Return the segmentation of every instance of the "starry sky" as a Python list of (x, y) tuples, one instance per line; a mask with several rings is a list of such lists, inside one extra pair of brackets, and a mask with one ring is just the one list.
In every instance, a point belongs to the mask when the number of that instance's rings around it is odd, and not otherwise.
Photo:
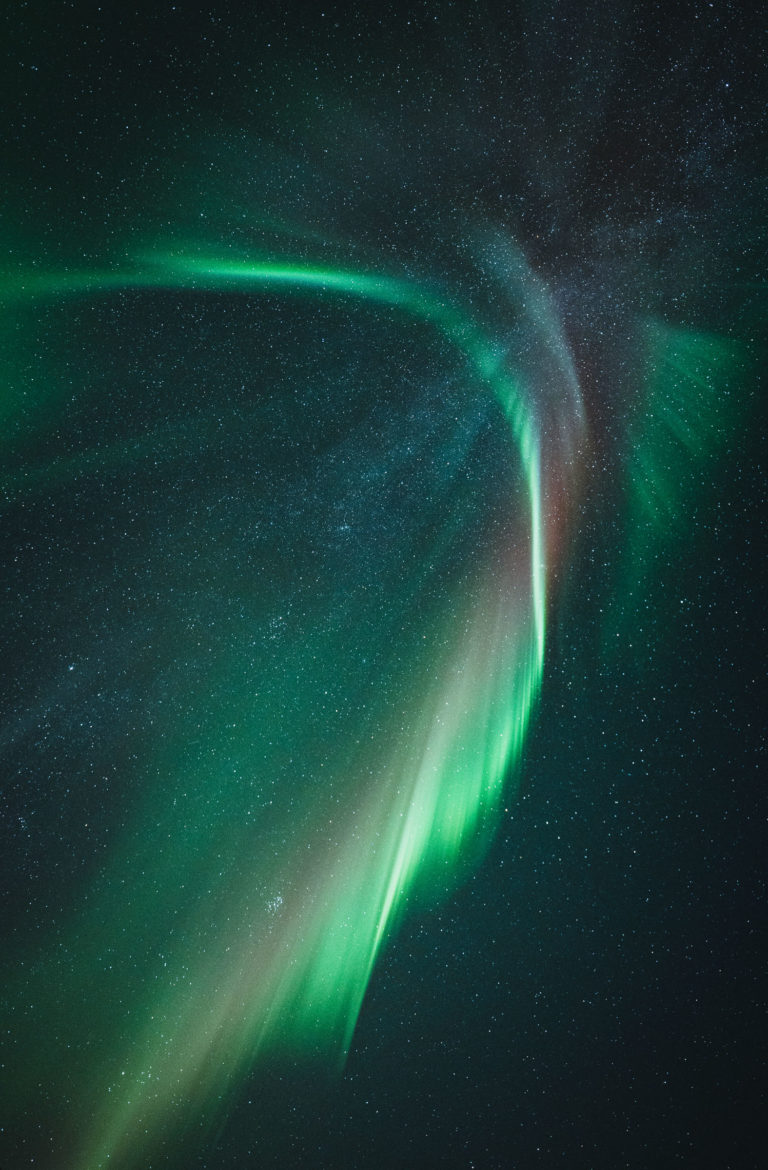
[(2, 958), (0, 1166), (69, 1170), (311, 1168), (758, 1167), (765, 1144), (765, 811), (762, 402), (765, 391), (765, 16), (748, 4), (416, 3), (365, 15), (361, 6), (73, 3), (18, 3), (3, 14), (2, 328), (4, 363), (0, 438)]

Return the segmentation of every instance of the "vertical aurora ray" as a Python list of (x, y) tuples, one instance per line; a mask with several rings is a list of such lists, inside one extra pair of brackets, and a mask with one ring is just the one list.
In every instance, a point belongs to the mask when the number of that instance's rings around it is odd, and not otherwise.
[[(148, 290), (178, 290), (255, 297), (278, 290), (292, 294), (387, 307), (432, 329), (450, 344), (468, 378), (491, 392), (508, 423), (511, 462), (520, 468), (510, 512), (515, 518), (444, 607), (415, 622), (424, 632), (381, 684), (389, 715), (367, 717), (365, 736), (338, 717), (333, 748), (316, 757), (323, 721), (314, 711), (325, 675), (306, 662), (339, 663), (349, 653), (348, 632), (358, 620), (355, 597), (337, 598), (333, 622), (308, 627), (282, 664), (285, 675), (307, 680), (294, 696), (293, 755), (319, 771), (301, 816), (283, 814), (273, 829), (248, 828), (240, 815), (244, 799), (223, 758), (187, 747), (199, 737), (226, 741), (237, 772), (277, 768), (276, 747), (256, 765), (253, 745), (279, 742), (286, 717), (277, 700), (260, 699), (246, 649), (231, 647), (195, 685), (188, 714), (176, 721), (164, 746), (149, 751), (148, 762), (172, 797), (160, 813), (152, 799), (131, 813), (131, 827), (71, 928), (71, 950), (79, 952), (78, 970), (113, 950), (117, 966), (134, 964), (139, 975), (119, 975), (128, 1009), (118, 1041), (101, 1044), (92, 1066), (63, 1080), (86, 1120), (64, 1156), (71, 1170), (141, 1166), (157, 1151), (222, 1108), (254, 1061), (276, 1054), (321, 1054), (339, 1063), (348, 1049), (367, 984), (380, 949), (408, 906), (445, 889), (490, 836), (508, 776), (519, 758), (540, 681), (544, 654), (548, 557), (557, 537), (557, 494), (564, 480), (558, 448), (541, 451), (539, 404), (478, 321), (448, 300), (409, 281), (332, 268), (178, 257), (165, 253), (126, 272), (77, 272), (6, 283), (5, 296), (10, 304)], [(120, 463), (120, 450), (107, 447), (49, 467), (51, 481), (66, 485)], [(419, 593), (393, 584), (389, 639), (397, 643), (398, 614), (420, 611)], [(91, 1027), (109, 1033), (110, 995), (107, 985), (89, 990)], [(48, 993), (51, 1017), (59, 1020), (83, 993), (79, 973), (73, 984)], [(43, 473), (5, 478), (8, 498), (36, 492)], [(568, 442), (577, 442), (581, 414), (573, 411)]]
[(679, 619), (679, 602), (676, 598), (674, 547), (689, 544), (697, 537), (696, 510), (712, 491), (712, 468), (727, 455), (733, 465), (749, 412), (749, 386), (754, 382), (755, 354), (745, 343), (709, 332), (680, 328), (652, 320), (644, 322), (640, 335), (641, 391), (627, 421), (626, 458), (623, 474), (627, 537), (617, 561), (613, 590), (615, 602), (607, 611), (603, 632), (603, 653), (611, 658), (634, 641), (644, 648), (633, 656), (636, 667), (650, 664), (661, 637)]

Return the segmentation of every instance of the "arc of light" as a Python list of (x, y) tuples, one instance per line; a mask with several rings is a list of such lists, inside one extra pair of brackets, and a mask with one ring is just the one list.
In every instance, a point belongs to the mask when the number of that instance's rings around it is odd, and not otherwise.
[(408, 314), (433, 325), (470, 360), (480, 378), (490, 386), (510, 425), (522, 459), (528, 497), (531, 538), (531, 596), (537, 681), (543, 662), (545, 631), (546, 574), (544, 521), (542, 513), (540, 447), (533, 417), (514, 380), (504, 371), (501, 359), (482, 331), (453, 305), (425, 292), (413, 283), (386, 276), (349, 270), (284, 264), (208, 259), (156, 252), (148, 257), (149, 264), (132, 271), (80, 271), (7, 277), (0, 282), (0, 299), (25, 300), (60, 294), (77, 294), (145, 288), (214, 291), (252, 290), (272, 286), (336, 293), (400, 308)]
[[(347, 1050), (375, 959), (417, 874), (431, 862), (455, 863), (463, 843), (484, 810), (494, 805), (510, 763), (519, 755), (542, 670), (545, 638), (546, 540), (538, 428), (530, 408), (500, 354), (479, 326), (455, 306), (411, 282), (347, 270), (157, 254), (135, 270), (37, 275), (31, 280), (0, 283), (0, 294), (17, 301), (47, 296), (86, 295), (131, 289), (188, 290), (247, 293), (272, 288), (347, 296), (392, 307), (435, 328), (466, 358), (478, 378), (491, 389), (509, 423), (522, 462), (530, 528), (530, 559), (526, 616), (515, 653), (509, 660), (496, 658), (471, 721), (457, 731), (425, 709), (420, 727), (421, 744), (392, 762), (413, 776), (411, 787), (402, 791), (391, 780), (370, 792), (366, 811), (375, 826), (393, 821), (398, 828), (382, 847), (387, 857), (375, 874), (366, 874), (364, 917), (369, 923), (355, 955), (345, 954), (344, 989), (336, 987), (339, 959), (334, 948), (346, 937), (344, 926), (350, 890), (336, 882), (329, 891), (335, 908), (313, 921), (299, 917), (298, 925), (307, 938), (304, 957), (294, 968), (284, 970), (276, 953), (262, 979), (263, 989), (245, 1018), (246, 1041), (238, 1038), (221, 1079), (222, 1085), (267, 1039), (284, 1013), (294, 1029), (314, 1027), (318, 1011), (331, 994), (340, 1000), (329, 1014), (329, 1029), (341, 1025), (343, 1048)], [(151, 1111), (153, 1128), (175, 1095), (172, 1076), (156, 1101), (146, 1098), (141, 1071), (126, 1079), (137, 1099), (106, 1105), (99, 1116), (87, 1163), (101, 1165), (114, 1154), (126, 1157), (142, 1108)], [(251, 985), (235, 971), (212, 1007), (213, 1040), (200, 1039), (190, 1023), (198, 1000), (178, 1006), (178, 1058), (192, 1070), (183, 1076), (205, 1080), (212, 1055), (242, 1022), (229, 1014)], [(459, 721), (467, 700), (464, 682), (458, 677), (450, 680), (444, 693)], [(508, 701), (506, 717), (495, 725), (493, 742), (487, 739), (490, 693)], [(465, 636), (460, 649), (469, 653), (476, 672), (489, 672), (484, 649)], [(458, 777), (448, 778), (448, 799), (443, 799), (440, 763), (453, 751)], [(150, 1035), (140, 1049), (143, 1063), (151, 1063), (158, 1045)], [(491, 619), (489, 650), (506, 631)], [(347, 840), (342, 863), (360, 846)], [(455, 805), (456, 788), (464, 785), (467, 791)], [(395, 797), (397, 807), (386, 809), (382, 803)]]

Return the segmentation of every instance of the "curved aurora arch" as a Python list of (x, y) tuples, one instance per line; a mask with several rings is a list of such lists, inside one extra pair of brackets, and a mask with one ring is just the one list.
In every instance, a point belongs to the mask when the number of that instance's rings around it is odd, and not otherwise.
[[(357, 299), (395, 308), (437, 329), (467, 361), (477, 380), (489, 388), (504, 412), (521, 465), (527, 508), (525, 548), (496, 550), (497, 564), (479, 566), (471, 598), (459, 599), (439, 657), (438, 683), (412, 699), (418, 705), (408, 728), (367, 753), (355, 766), (374, 778), (359, 786), (360, 798), (331, 842), (318, 843), (316, 831), (298, 831), (287, 855), (274, 862), (255, 857), (252, 872), (202, 912), (216, 922), (204, 936), (208, 945), (172, 944), (170, 966), (191, 971), (188, 980), (152, 987), (132, 1041), (116, 1054), (113, 1069), (101, 1069), (81, 1108), (91, 1119), (71, 1169), (140, 1165), (163, 1135), (214, 1109), (261, 1053), (323, 1050), (344, 1060), (377, 955), (411, 896), (433, 885), (442, 887), (498, 809), (506, 777), (520, 754), (541, 675), (544, 651), (549, 509), (536, 414), (499, 351), (470, 316), (411, 282), (337, 269), (160, 255), (128, 272), (75, 272), (4, 283), (8, 301), (142, 289), (259, 294), (273, 289)], [(156, 860), (155, 884), (174, 881), (173, 861)]]

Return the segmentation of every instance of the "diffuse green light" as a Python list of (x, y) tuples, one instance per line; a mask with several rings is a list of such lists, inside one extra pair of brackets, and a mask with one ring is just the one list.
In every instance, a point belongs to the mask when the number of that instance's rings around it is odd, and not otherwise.
[(675, 616), (663, 606), (666, 565), (680, 561), (675, 546), (689, 547), (694, 535), (694, 514), (697, 504), (706, 497), (712, 463), (733, 445), (743, 420), (745, 396), (742, 391), (753, 364), (745, 345), (725, 337), (651, 321), (645, 324), (643, 335), (644, 387), (629, 422), (624, 477), (627, 536), (615, 585), (615, 598), (603, 631), (606, 654), (624, 653), (644, 616), (653, 620), (641, 635), (644, 649), (634, 660), (642, 663), (653, 648), (652, 625), (661, 633)]
[[(157, 906), (159, 929), (182, 903), (188, 927), (164, 943), (167, 967), (145, 981), (131, 1035), (106, 1062), (79, 1107), (88, 1118), (71, 1170), (143, 1165), (161, 1137), (214, 1110), (247, 1067), (263, 1054), (322, 1050), (341, 1061), (348, 1048), (376, 956), (411, 899), (443, 887), (492, 822), (508, 772), (519, 756), (541, 676), (545, 638), (546, 556), (545, 502), (535, 414), (480, 326), (456, 307), (408, 281), (332, 268), (245, 263), (162, 254), (125, 272), (51, 274), (5, 284), (7, 301), (140, 289), (234, 291), (255, 296), (273, 289), (338, 298), (344, 296), (392, 307), (431, 325), (448, 339), (498, 400), (510, 425), (513, 448), (521, 462), (527, 531), (522, 548), (501, 551), (502, 571), (496, 563), (478, 566), (472, 588), (455, 600), (449, 625), (429, 631), (434, 642), (403, 684), (403, 704), (409, 719), (372, 736), (368, 748), (341, 752), (328, 764), (326, 785), (353, 796), (329, 832), (324, 800), (302, 826), (291, 825), (277, 851), (242, 830), (216, 829), (206, 801), (167, 814), (160, 827), (149, 829), (155, 810), (115, 854), (86, 931), (106, 944), (117, 918), (133, 947), (140, 947), (144, 922), (125, 920), (119, 874), (136, 872), (136, 904)], [(236, 749), (245, 767), (272, 767), (272, 761), (248, 763), (249, 742), (256, 740), (254, 699), (240, 691), (235, 657), (200, 687), (196, 705), (215, 735), (222, 724), (243, 727)], [(176, 730), (174, 751), (157, 767), (177, 772), (175, 791), (213, 792), (234, 817), (242, 799), (214, 758), (184, 766), (183, 723)], [(312, 657), (331, 664), (344, 647), (332, 631), (317, 635)], [(261, 705), (257, 719), (280, 726), (282, 711)], [(173, 883), (189, 871), (191, 887), (180, 895)], [(310, 710), (313, 689), (298, 704)]]

